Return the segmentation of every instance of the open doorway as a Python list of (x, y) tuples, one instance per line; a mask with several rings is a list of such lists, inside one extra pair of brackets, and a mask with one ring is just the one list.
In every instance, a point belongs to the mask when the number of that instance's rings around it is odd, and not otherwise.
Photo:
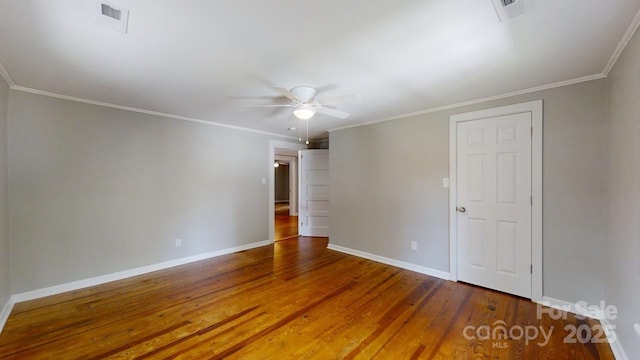
[(293, 237), (298, 236), (298, 191), (297, 160), (297, 151), (293, 150), (276, 148), (274, 156), (274, 238), (275, 241), (287, 239)]
[[(269, 152), (269, 231), (270, 241), (280, 240), (284, 238), (293, 237), (299, 235), (298, 228), (298, 150), (302, 150), (308, 147), (303, 144), (286, 142), (282, 141), (271, 140)], [(283, 176), (287, 176), (288, 184), (281, 185), (287, 181), (281, 181)], [(280, 187), (278, 196), (276, 196), (276, 186)], [(278, 184), (276, 184), (277, 177), (280, 177)], [(277, 162), (279, 167), (274, 166)], [(289, 175), (284, 175), (285, 171)], [(281, 194), (284, 190), (285, 195)], [(281, 166), (282, 170), (278, 171)]]

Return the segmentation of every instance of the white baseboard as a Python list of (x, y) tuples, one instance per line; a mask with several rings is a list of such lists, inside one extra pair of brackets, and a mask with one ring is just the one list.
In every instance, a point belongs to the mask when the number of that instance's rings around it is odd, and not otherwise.
[(11, 297), (11, 301), (17, 303), (76, 290), (106, 283), (173, 267), (189, 263), (211, 258), (267, 245), (272, 243), (268, 240), (257, 242), (196, 255), (168, 261), (100, 276), (58, 285), (21, 293), (15, 294)]
[(608, 341), (614, 356), (615, 360), (627, 360), (629, 359), (626, 354), (619, 340), (615, 337), (615, 329), (608, 319), (606, 317), (601, 320), (601, 324), (606, 328), (610, 329), (614, 329), (614, 332), (605, 332)]
[(577, 304), (545, 296), (542, 300), (536, 303), (558, 309), (563, 310), (574, 314), (599, 320), (605, 329), (614, 329), (614, 331), (605, 331), (608, 342), (616, 360), (629, 360), (620, 342), (615, 335), (615, 329), (606, 317), (603, 309), (595, 310), (597, 309), (585, 309), (585, 307)]
[(398, 267), (420, 273), (439, 278), (449, 280), (450, 273), (446, 272), (401, 261), (357, 250), (336, 245), (329, 243), (328, 245), (328, 249), (333, 250), (352, 255), (389, 265)]
[(537, 303), (546, 306), (565, 311), (578, 315), (598, 320), (603, 320), (604, 316), (603, 309), (588, 309), (581, 305), (576, 303), (572, 303), (567, 301), (545, 296), (544, 295), (541, 301), (534, 301)]
[(0, 313), (0, 333), (1, 333), (3, 329), (5, 324), (8, 319), (11, 312), (15, 303), (12, 298), (13, 297), (10, 297)]
[[(360, 257), (398, 267), (436, 277), (447, 280), (449, 280), (449, 273), (396, 260), (337, 245), (329, 244), (328, 249), (337, 251)], [(596, 319), (602, 322), (602, 326), (609, 327), (611, 325), (604, 315), (603, 309), (598, 310), (586, 308), (580, 304), (573, 303), (566, 301), (544, 296), (541, 301), (537, 301), (539, 304), (566, 311), (574, 314)], [(621, 344), (615, 337), (615, 333), (606, 332), (610, 346), (616, 360), (629, 360)]]

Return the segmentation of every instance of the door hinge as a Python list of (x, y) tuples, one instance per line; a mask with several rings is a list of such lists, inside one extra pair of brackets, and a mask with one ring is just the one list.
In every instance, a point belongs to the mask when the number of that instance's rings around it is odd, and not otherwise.
[(532, 207), (533, 204), (533, 196), (530, 196), (530, 203)]
[(533, 271), (533, 265), (530, 265), (530, 272), (532, 275)]
[(534, 129), (535, 128), (531, 127), (531, 132), (530, 130), (531, 134), (531, 137), (533, 137)]

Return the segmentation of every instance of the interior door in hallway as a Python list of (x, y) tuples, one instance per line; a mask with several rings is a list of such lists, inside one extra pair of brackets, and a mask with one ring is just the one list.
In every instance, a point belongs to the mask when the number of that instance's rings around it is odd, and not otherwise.
[(329, 234), (329, 150), (300, 150), (299, 155), (300, 188), (299, 191), (300, 196), (299, 207), (299, 231), (301, 236), (312, 236), (327, 237)]
[(459, 280), (521, 296), (531, 298), (532, 197), (531, 178), (532, 167), (531, 148), (532, 120), (530, 112), (522, 113), (457, 123), (457, 193), (458, 275)]

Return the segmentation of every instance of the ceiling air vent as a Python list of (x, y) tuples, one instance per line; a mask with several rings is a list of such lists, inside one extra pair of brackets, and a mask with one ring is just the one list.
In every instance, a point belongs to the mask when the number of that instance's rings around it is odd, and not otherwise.
[[(121, 20), (122, 11), (118, 9), (116, 9), (106, 4), (101, 4), (101, 11), (102, 15), (110, 17), (119, 21)], [(502, 0), (503, 2), (507, 0)]]
[(493, 5), (497, 15), (500, 21), (503, 22), (515, 17), (531, 11), (534, 9), (534, 0), (492, 0)]
[(129, 10), (110, 3), (107, 3), (102, 0), (96, 0), (96, 14), (98, 23), (113, 30), (127, 34)]

